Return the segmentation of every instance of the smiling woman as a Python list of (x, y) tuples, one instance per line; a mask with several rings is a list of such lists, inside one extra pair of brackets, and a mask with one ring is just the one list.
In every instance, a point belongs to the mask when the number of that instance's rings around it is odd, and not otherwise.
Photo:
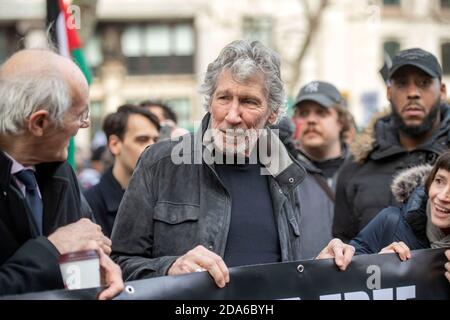
[[(347, 245), (338, 239), (333, 239), (321, 252), (316, 258), (320, 259), (329, 258), (337, 256), (337, 252), (351, 251), (357, 254), (390, 253), (397, 253), (402, 261), (411, 258), (411, 250), (427, 248), (450, 248), (450, 151), (446, 151), (438, 159), (433, 167), (427, 165), (411, 168), (402, 172), (395, 178), (391, 188), (395, 197), (402, 205), (398, 207), (389, 207), (383, 210)], [(446, 264), (446, 277), (450, 280), (449, 260)], [(345, 269), (351, 259), (346, 259), (343, 268)], [(446, 250), (446, 256), (450, 260), (450, 250)]]
[[(447, 242), (447, 246), (450, 246), (449, 239), (450, 241), (450, 152), (445, 152), (438, 160), (431, 172), (426, 183), (426, 187), (428, 191), (429, 201), (429, 210), (432, 225), (438, 228), (437, 234), (442, 233), (446, 236)], [(427, 228), (427, 237), (434, 237), (435, 233), (430, 231), (430, 235)]]
[[(411, 250), (430, 248), (450, 248), (450, 151), (446, 151), (437, 160), (433, 168), (428, 165), (410, 168), (402, 172), (395, 178), (391, 188), (395, 198), (403, 204), (398, 207), (389, 207), (383, 210), (350, 242), (350, 246), (343, 243), (338, 239), (333, 239), (317, 258), (330, 258), (330, 252), (336, 255), (336, 251), (344, 251), (353, 246), (357, 254), (390, 253), (397, 253), (402, 261), (411, 258)], [(447, 271), (446, 276), (450, 280), (449, 260), (446, 264)], [(450, 260), (450, 250), (446, 250), (446, 255)], [(347, 260), (346, 265), (351, 261)]]
[(391, 188), (395, 197), (402, 205), (398, 207), (389, 207), (383, 210), (349, 243), (356, 247), (356, 253), (401, 252), (401, 257), (409, 258), (407, 253), (411, 249), (450, 247), (450, 150), (440, 156), (433, 167), (427, 166), (414, 167), (401, 172), (394, 180)]

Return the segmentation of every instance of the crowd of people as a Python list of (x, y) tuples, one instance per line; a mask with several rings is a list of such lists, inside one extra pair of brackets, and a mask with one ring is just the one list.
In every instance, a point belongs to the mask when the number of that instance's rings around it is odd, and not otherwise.
[[(239, 40), (228, 44), (208, 67), (199, 92), (204, 95), (205, 115), (197, 132), (191, 133), (178, 127), (175, 113), (162, 102), (154, 101), (123, 105), (103, 120), (106, 145), (101, 153), (108, 152), (114, 161), (97, 179), (98, 183), (85, 189), (80, 187), (75, 173), (67, 162), (69, 140), (78, 130), (89, 126), (88, 85), (79, 68), (70, 60), (46, 50), (29, 49), (16, 52), (0, 68), (0, 296), (64, 288), (58, 262), (62, 254), (91, 248), (99, 253), (104, 288), (97, 298), (111, 300), (123, 290), (125, 281), (203, 271), (208, 272), (219, 288), (223, 288), (230, 280), (228, 267), (299, 260), (333, 258), (340, 269), (345, 270), (355, 254), (396, 252), (402, 261), (411, 258), (411, 250), (450, 247), (450, 110), (440, 64), (433, 54), (418, 48), (400, 51), (392, 61), (387, 88), (390, 110), (378, 115), (357, 136), (355, 122), (339, 90), (329, 82), (317, 80), (304, 84), (295, 99), (292, 119), (285, 116), (286, 95), (280, 72), (280, 59), (277, 53), (258, 42)], [(446, 250), (447, 261), (442, 271), (450, 282), (450, 250)]]

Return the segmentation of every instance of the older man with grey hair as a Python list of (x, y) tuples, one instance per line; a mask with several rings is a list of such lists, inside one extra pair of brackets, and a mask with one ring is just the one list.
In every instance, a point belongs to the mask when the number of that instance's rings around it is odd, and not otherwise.
[(24, 50), (15, 54), (3, 64), (0, 70), (0, 265), (0, 295), (30, 292), (64, 288), (58, 262), (60, 255), (70, 252), (88, 249), (97, 250), (106, 281), (109, 288), (100, 293), (99, 299), (111, 298), (123, 289), (120, 268), (107, 256), (110, 252), (111, 241), (103, 235), (99, 226), (90, 221), (91, 211), (82, 197), (73, 171), (66, 161), (69, 139), (76, 134), (79, 128), (89, 127), (88, 85), (79, 68), (70, 60), (49, 51), (41, 50)]
[(280, 59), (276, 53), (258, 42), (234, 41), (225, 47), (215, 61), (209, 64), (201, 90), (204, 94), (207, 112), (197, 133), (184, 136), (176, 140), (161, 142), (150, 147), (143, 153), (120, 206), (112, 234), (113, 248), (112, 258), (122, 266), (125, 279), (129, 280), (202, 271), (207, 271), (213, 278), (218, 287), (224, 287), (229, 281), (228, 267), (295, 260), (299, 258), (300, 249), (298, 203), (295, 190), (306, 175), (303, 168), (291, 158), (278, 138), (267, 126), (276, 122), (285, 104), (285, 94), (280, 74)]

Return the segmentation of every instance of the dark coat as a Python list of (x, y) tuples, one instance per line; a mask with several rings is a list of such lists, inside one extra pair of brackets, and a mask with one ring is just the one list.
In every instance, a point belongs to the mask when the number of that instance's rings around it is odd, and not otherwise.
[(96, 222), (100, 225), (105, 236), (110, 237), (117, 212), (124, 193), (124, 191), (118, 181), (113, 177), (112, 168), (109, 168), (101, 178), (99, 183), (87, 190), (84, 194), (93, 212)]
[(349, 242), (356, 248), (356, 254), (371, 254), (376, 253), (393, 242), (403, 241), (411, 250), (429, 248), (430, 245), (426, 235), (426, 226), (427, 220), (426, 209), (428, 198), (423, 186), (426, 178), (431, 170), (431, 166), (422, 166), (409, 169), (402, 172), (396, 177), (391, 188), (395, 197), (398, 201), (404, 203), (400, 206), (392, 206), (383, 210), (353, 239)]
[(57, 228), (76, 221), (84, 217), (91, 218), (91, 212), (87, 203), (81, 195), (75, 174), (67, 162), (57, 163), (49, 163), (36, 165), (36, 177), (42, 197), (44, 210), (43, 225), (43, 236), (37, 237), (28, 220), (29, 211), (22, 193), (18, 188), (10, 173), (12, 164), (11, 160), (0, 150), (0, 287), (0, 295), (30, 292), (64, 288), (58, 264), (59, 252), (45, 236), (52, 234)]
[(396, 172), (424, 163), (433, 164), (439, 155), (450, 148), (450, 106), (446, 104), (441, 106), (441, 125), (430, 139), (412, 151), (405, 150), (399, 143), (397, 131), (394, 127), (391, 114), (376, 120), (374, 124), (369, 126), (352, 148), (353, 158), (344, 164), (339, 175), (336, 193), (336, 201), (333, 228), (333, 235), (347, 242), (355, 236), (365, 226), (385, 207), (400, 205), (394, 198), (389, 187)]
[[(205, 163), (202, 153), (208, 149), (202, 142), (209, 122), (209, 114), (203, 119), (202, 128), (194, 135), (184, 135), (177, 141), (162, 141), (147, 148), (142, 154), (120, 206), (112, 232), (112, 257), (121, 266), (125, 280), (162, 276), (166, 275), (169, 268), (176, 259), (198, 245), (202, 245), (210, 250), (223, 257), (226, 245), (231, 216), (231, 200), (212, 164)], [(300, 252), (299, 217), (299, 204), (296, 189), (305, 177), (304, 169), (290, 157), (276, 136), (271, 145), (277, 155), (280, 166), (276, 166), (268, 177), (270, 193), (279, 236), (282, 261), (291, 261), (299, 259)], [(179, 158), (173, 158), (173, 154), (182, 156), (187, 162), (178, 163)]]

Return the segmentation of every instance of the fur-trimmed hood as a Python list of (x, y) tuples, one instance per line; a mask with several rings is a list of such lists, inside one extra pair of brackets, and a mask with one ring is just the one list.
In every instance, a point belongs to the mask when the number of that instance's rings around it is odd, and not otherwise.
[(420, 186), (424, 187), (426, 180), (431, 172), (432, 166), (427, 164), (406, 169), (397, 174), (393, 181), (391, 185), (391, 190), (395, 198), (398, 202), (402, 203), (406, 202), (416, 188)]
[[(399, 143), (396, 130), (393, 127), (392, 115), (391, 108), (387, 108), (373, 115), (369, 123), (365, 128), (363, 132), (356, 137), (350, 148), (355, 161), (360, 164), (364, 163), (369, 156), (373, 153), (373, 157), (378, 159), (405, 151)], [(450, 105), (444, 102), (441, 106), (441, 124), (440, 128), (433, 136), (430, 140), (431, 145), (435, 142), (438, 137), (447, 136), (447, 141), (450, 141)]]
[(365, 161), (365, 160), (373, 149), (376, 141), (376, 132), (375, 128), (378, 121), (391, 115), (391, 111), (390, 108), (386, 108), (386, 109), (374, 114), (369, 123), (365, 128), (362, 133), (356, 136), (350, 147), (351, 152), (354, 158), (357, 163), (361, 163)]

